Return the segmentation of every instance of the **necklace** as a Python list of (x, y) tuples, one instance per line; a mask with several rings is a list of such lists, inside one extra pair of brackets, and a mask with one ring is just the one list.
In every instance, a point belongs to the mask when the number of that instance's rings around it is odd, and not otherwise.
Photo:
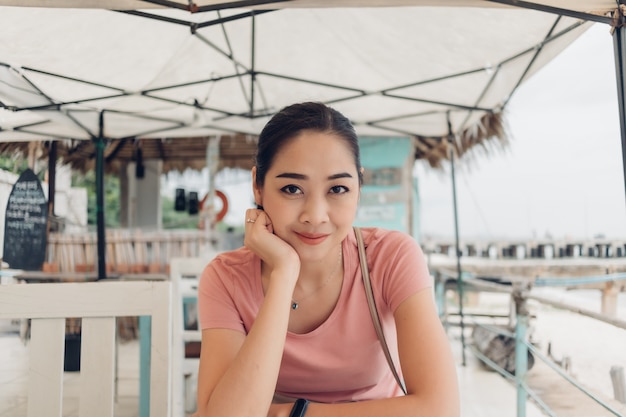
[(291, 306), (292, 310), (296, 310), (299, 306), (300, 303), (311, 296), (315, 294), (327, 285), (328, 283), (335, 274), (339, 268), (341, 264), (342, 256), (342, 252), (341, 247), (339, 253), (338, 261), (335, 267), (326, 279), (323, 284), (313, 291), (304, 297), (297, 301), (292, 298), (292, 302)]

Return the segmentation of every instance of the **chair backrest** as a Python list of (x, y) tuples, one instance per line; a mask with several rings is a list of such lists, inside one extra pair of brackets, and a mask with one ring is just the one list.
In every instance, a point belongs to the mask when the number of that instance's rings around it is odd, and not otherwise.
[(28, 385), (27, 416), (61, 416), (62, 412), (65, 328), (65, 318), (82, 318), (81, 329), (81, 358), (80, 371), (79, 416), (113, 416), (116, 369), (116, 317), (127, 316), (151, 316), (150, 416), (167, 417), (171, 415), (172, 292), (170, 281), (116, 281), (112, 282), (21, 284), (0, 286), (0, 319), (31, 319), (30, 355)]
[[(173, 358), (172, 362), (173, 370), (173, 387), (172, 402), (174, 414), (178, 415), (180, 411), (186, 409), (190, 396), (194, 397), (195, 393), (185, 391), (185, 381), (184, 374), (189, 373), (189, 367), (197, 368), (197, 360), (188, 361), (185, 355), (185, 343), (201, 341), (201, 330), (185, 330), (185, 325), (188, 318), (184, 313), (189, 311), (189, 299), (194, 299), (193, 303), (197, 303), (197, 291), (200, 276), (204, 268), (217, 253), (211, 253), (204, 257), (187, 257), (171, 258), (170, 263), (170, 280), (173, 286), (174, 302), (173, 318), (174, 322), (173, 329), (174, 333)], [(197, 308), (192, 312), (196, 316), (192, 318), (197, 319)]]
[[(173, 302), (181, 307), (175, 309), (173, 313), (176, 329), (181, 329), (187, 338), (192, 331), (186, 331), (184, 326), (187, 319), (183, 314), (185, 310), (185, 299), (197, 298), (197, 293), (200, 275), (206, 266), (217, 253), (212, 253), (208, 256), (204, 257), (190, 257), (172, 258), (170, 262), (170, 280), (173, 285), (173, 290), (175, 301)], [(182, 327), (177, 327), (180, 323)]]

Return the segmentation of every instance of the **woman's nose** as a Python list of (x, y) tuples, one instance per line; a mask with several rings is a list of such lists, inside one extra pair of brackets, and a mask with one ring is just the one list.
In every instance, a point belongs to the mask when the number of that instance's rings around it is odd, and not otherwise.
[(325, 198), (317, 197), (310, 197), (307, 198), (302, 211), (300, 218), (301, 222), (315, 225), (327, 222), (329, 220), (328, 211), (328, 205)]

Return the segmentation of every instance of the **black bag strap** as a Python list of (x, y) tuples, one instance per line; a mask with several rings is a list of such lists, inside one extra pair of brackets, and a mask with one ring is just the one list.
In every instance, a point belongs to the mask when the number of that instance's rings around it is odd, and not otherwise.
[(371, 315), (376, 332), (390, 368), (398, 384), (406, 395), (406, 389), (404, 384), (400, 377), (394, 364), (386, 341), (378, 312), (376, 306), (366, 258), (366, 254), (362, 234), (360, 228), (354, 227), (355, 234), (357, 243), (360, 263), (365, 290)]

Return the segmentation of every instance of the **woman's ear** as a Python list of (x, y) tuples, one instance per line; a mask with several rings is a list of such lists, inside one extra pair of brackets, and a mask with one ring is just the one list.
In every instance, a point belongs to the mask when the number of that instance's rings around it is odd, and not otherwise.
[(255, 202), (256, 206), (262, 206), (263, 201), (262, 194), (262, 190), (258, 188), (256, 180), (256, 176), (257, 172), (256, 166), (252, 167), (252, 185)]

